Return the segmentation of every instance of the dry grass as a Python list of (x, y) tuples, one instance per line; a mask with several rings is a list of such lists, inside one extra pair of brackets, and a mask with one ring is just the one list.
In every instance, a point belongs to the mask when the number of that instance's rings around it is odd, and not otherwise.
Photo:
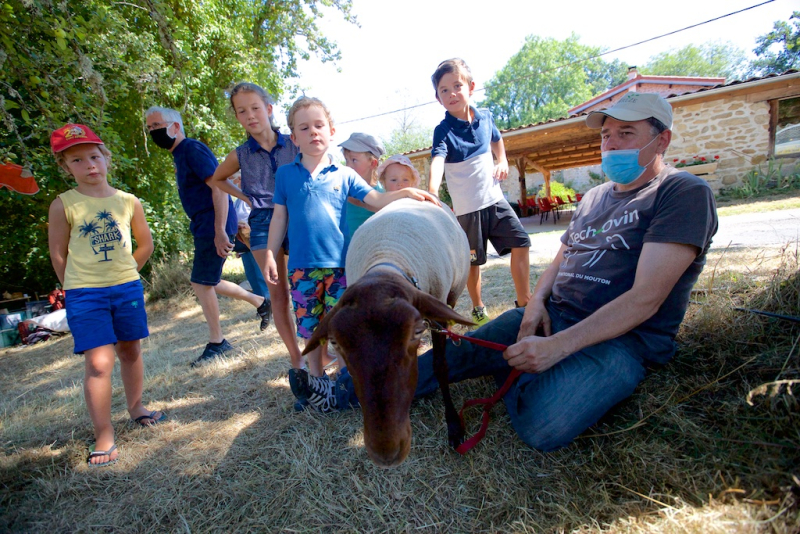
[[(0, 419), (3, 453), (0, 462), (0, 532), (516, 532), (697, 532), (799, 532), (800, 413), (791, 382), (747, 401), (748, 393), (769, 382), (800, 380), (798, 326), (730, 309), (735, 305), (800, 316), (796, 252), (771, 250), (713, 254), (698, 288), (713, 291), (697, 294), (680, 336), (682, 348), (674, 361), (645, 380), (637, 392), (567, 449), (547, 454), (529, 449), (513, 434), (501, 405), (495, 408), (487, 438), (464, 458), (448, 449), (440, 398), (416, 402), (412, 409), (414, 440), (409, 459), (396, 470), (380, 470), (369, 461), (363, 448), (360, 412), (327, 415), (293, 412), (286, 374), (288, 358), (273, 327), (260, 335), (252, 308), (241, 303), (221, 300), (224, 330), (241, 351), (240, 357), (195, 371), (187, 366), (205, 344), (206, 328), (194, 297), (164, 299), (149, 306), (151, 337), (144, 343), (146, 404), (169, 412), (170, 421), (153, 429), (135, 429), (128, 421), (121, 384), (115, 377), (113, 413), (121, 455), (118, 465), (91, 471), (84, 464), (92, 433), (82, 396), (83, 359), (71, 354), (71, 337), (0, 352), (2, 404)], [(513, 306), (508, 268), (497, 264), (484, 273), (484, 297), (493, 315)], [(491, 394), (491, 383), (479, 380), (453, 386), (456, 400)], [(468, 311), (466, 295), (458, 310)], [(534, 266), (532, 281), (544, 265)]]

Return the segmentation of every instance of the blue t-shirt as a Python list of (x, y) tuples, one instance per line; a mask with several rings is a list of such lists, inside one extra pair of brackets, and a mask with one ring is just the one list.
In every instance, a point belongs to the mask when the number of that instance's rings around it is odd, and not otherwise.
[(484, 109), (470, 108), (474, 117), (472, 122), (461, 120), (446, 112), (444, 120), (434, 129), (432, 157), (443, 157), (445, 161), (445, 177), (456, 215), (462, 215), (480, 210), (496, 203), (504, 198), (498, 181), (493, 178), (494, 164), (491, 149), (491, 143), (501, 140), (501, 134), (494, 124), (491, 112)]
[(336, 166), (332, 162), (313, 179), (301, 162), (302, 154), (298, 154), (293, 162), (277, 169), (274, 204), (286, 206), (288, 213), (288, 232), (291, 249), (288, 264), (288, 269), (307, 268), (344, 268), (349, 236), (345, 214), (345, 205), (349, 196), (362, 201), (372, 189), (352, 168)]
[(275, 186), (275, 174), (280, 166), (291, 163), (300, 151), (287, 135), (277, 132), (276, 146), (270, 151), (265, 150), (252, 136), (243, 144), (236, 148), (237, 156), (241, 171), (241, 189), (250, 200), (254, 209), (273, 208), (273, 198)]
[[(216, 158), (208, 147), (201, 142), (190, 138), (186, 138), (175, 147), (172, 153), (176, 171), (176, 178), (179, 195), (184, 210), (191, 221), (190, 228), (192, 235), (196, 237), (215, 237), (212, 190), (205, 181), (213, 175), (218, 165)], [(228, 214), (226, 225), (226, 235), (234, 235), (237, 231), (237, 217), (231, 200), (229, 199)]]

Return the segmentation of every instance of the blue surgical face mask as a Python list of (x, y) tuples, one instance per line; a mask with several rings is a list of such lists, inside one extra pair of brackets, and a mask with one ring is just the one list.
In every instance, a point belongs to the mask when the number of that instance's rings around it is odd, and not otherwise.
[[(621, 185), (626, 185), (631, 183), (638, 179), (644, 172), (647, 166), (654, 160), (656, 155), (644, 166), (639, 164), (639, 159), (640, 149), (626, 149), (624, 150), (605, 151), (601, 152), (602, 163), (601, 168), (605, 175), (612, 181)], [(645, 148), (658, 138), (658, 135), (642, 148)]]

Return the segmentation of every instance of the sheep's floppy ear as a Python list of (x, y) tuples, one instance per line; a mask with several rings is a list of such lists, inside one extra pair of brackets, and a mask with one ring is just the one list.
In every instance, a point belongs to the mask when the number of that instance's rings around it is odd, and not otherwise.
[(325, 315), (315, 329), (311, 337), (306, 343), (305, 347), (302, 353), (304, 355), (316, 348), (324, 341), (328, 339), (328, 326), (330, 321), (340, 309), (338, 302), (327, 315)]
[(454, 322), (469, 326), (476, 326), (476, 324), (469, 320), (462, 317), (447, 305), (435, 298), (421, 291), (417, 290), (415, 294), (414, 305), (424, 318), (431, 319), (444, 324)]

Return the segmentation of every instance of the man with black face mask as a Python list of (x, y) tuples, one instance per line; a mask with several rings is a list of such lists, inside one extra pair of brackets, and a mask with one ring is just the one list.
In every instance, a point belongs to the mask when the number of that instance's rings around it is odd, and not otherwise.
[(202, 309), (209, 328), (209, 342), (200, 356), (192, 363), (192, 367), (201, 365), (216, 358), (233, 354), (233, 346), (223, 337), (219, 316), (218, 294), (246, 301), (254, 306), (261, 321), (261, 329), (265, 330), (271, 315), (270, 301), (261, 296), (247, 291), (235, 284), (221, 279), (222, 268), (226, 258), (233, 249), (232, 236), (236, 234), (238, 223), (232, 201), (228, 195), (212, 185), (209, 181), (218, 165), (217, 159), (209, 148), (200, 141), (185, 137), (181, 116), (177, 111), (168, 108), (150, 107), (145, 114), (147, 127), (154, 143), (160, 148), (170, 151), (174, 160), (178, 190), (182, 205), (191, 222), (190, 229), (194, 238), (194, 256), (191, 283)]

